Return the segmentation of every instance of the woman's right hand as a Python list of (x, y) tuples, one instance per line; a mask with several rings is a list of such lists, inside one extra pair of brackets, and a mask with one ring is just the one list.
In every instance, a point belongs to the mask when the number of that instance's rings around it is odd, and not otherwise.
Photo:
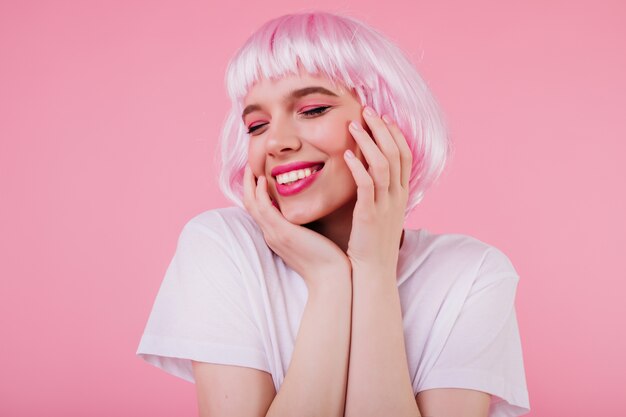
[(283, 259), (285, 263), (303, 277), (308, 288), (311, 289), (324, 284), (328, 281), (336, 280), (345, 271), (350, 272), (351, 268), (349, 258), (335, 243), (321, 234), (301, 226), (289, 222), (273, 204), (269, 196), (267, 188), (267, 180), (264, 176), (260, 176), (255, 184), (255, 177), (250, 167), (246, 166), (244, 176), (244, 206), (260, 227), (262, 231), (266, 242), (271, 249)]

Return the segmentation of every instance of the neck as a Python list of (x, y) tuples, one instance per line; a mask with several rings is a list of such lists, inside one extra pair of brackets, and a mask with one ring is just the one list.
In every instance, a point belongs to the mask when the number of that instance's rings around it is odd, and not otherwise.
[(343, 206), (324, 217), (313, 222), (302, 225), (324, 236), (333, 242), (345, 253), (347, 252), (352, 225), (352, 220), (354, 208), (356, 200), (349, 202)]

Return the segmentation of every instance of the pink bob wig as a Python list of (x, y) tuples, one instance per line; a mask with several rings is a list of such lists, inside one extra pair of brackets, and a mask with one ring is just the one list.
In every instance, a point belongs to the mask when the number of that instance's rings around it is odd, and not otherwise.
[(413, 164), (410, 177), (408, 202), (405, 217), (420, 203), (426, 190), (438, 179), (452, 151), (442, 114), (434, 98), (413, 65), (397, 46), (374, 29), (353, 18), (322, 12), (311, 12), (281, 16), (269, 21), (252, 34), (231, 60), (226, 71), (226, 87), (232, 103), (232, 107), (225, 120), (216, 157), (220, 171), (219, 185), (223, 193), (238, 206), (243, 207), (243, 173), (247, 160), (248, 137), (241, 117), (244, 98), (251, 87), (260, 79), (277, 79), (287, 75), (298, 75), (300, 67), (313, 75), (324, 76), (332, 82), (356, 93), (363, 106), (369, 105), (380, 114), (387, 114), (394, 119), (405, 135), (413, 155)]

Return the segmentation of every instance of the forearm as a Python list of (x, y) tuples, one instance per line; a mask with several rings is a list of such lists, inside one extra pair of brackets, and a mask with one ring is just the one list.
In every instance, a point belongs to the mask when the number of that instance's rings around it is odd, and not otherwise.
[(343, 416), (345, 402), (350, 335), (351, 291), (349, 272), (344, 272), (345, 276), (337, 276), (335, 282), (326, 283), (315, 288), (310, 288), (307, 302), (302, 318), (290, 364), (285, 379), (268, 411), (267, 416), (321, 416), (326, 417)]
[(355, 269), (352, 274), (353, 291), (351, 337), (347, 394), (345, 416), (350, 417), (383, 416), (420, 416), (411, 384), (405, 347), (400, 300), (394, 274), (394, 278), (370, 270), (366, 271)]

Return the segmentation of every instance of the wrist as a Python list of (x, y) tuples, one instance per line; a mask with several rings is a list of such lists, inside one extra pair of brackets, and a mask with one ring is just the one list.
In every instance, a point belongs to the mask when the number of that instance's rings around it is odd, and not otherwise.
[(348, 253), (348, 257), (352, 270), (360, 272), (372, 271), (379, 274), (382, 273), (392, 272), (395, 274), (397, 268), (399, 257), (399, 250), (394, 251), (392, 250), (384, 253), (380, 252), (366, 257), (362, 256), (352, 256)]
[(335, 268), (331, 269), (325, 270), (324, 269), (313, 271), (313, 273), (306, 277), (305, 281), (306, 281), (309, 293), (317, 293), (326, 295), (335, 294), (351, 294), (352, 287), (351, 274), (350, 268)]
[(398, 256), (387, 256), (380, 259), (370, 259), (364, 260), (349, 258), (352, 271), (360, 274), (369, 272), (378, 274), (395, 273), (398, 265)]
[(354, 263), (352, 267), (352, 280), (358, 280), (392, 281), (395, 282), (397, 277), (397, 265), (382, 264), (371, 264), (373, 263), (364, 264)]

